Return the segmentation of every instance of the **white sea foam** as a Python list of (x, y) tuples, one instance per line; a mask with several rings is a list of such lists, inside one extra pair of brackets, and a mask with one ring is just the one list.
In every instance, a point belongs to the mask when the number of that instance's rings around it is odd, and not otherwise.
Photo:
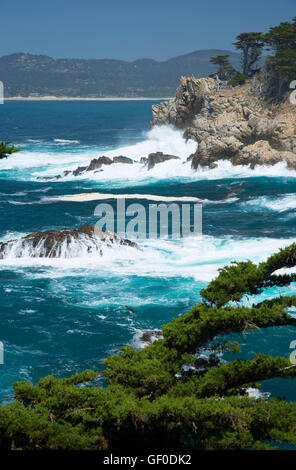
[[(27, 266), (47, 266), (50, 270), (50, 277), (63, 277), (68, 274), (72, 276), (99, 270), (100, 276), (106, 277), (113, 276), (125, 277), (130, 276), (139, 276), (168, 278), (177, 277), (190, 279), (194, 282), (198, 281), (207, 282), (213, 279), (218, 273), (218, 269), (234, 260), (242, 261), (249, 259), (255, 262), (260, 262), (279, 249), (291, 244), (295, 239), (280, 239), (258, 238), (245, 239), (229, 237), (217, 238), (205, 235), (202, 239), (192, 238), (187, 238), (176, 241), (166, 240), (146, 240), (140, 243), (141, 250), (123, 246), (105, 248), (101, 257), (99, 253), (94, 253), (90, 256), (85, 256), (84, 251), (73, 259), (35, 258), (8, 258), (0, 261), (0, 266), (14, 266), (21, 269)], [(38, 272), (37, 277), (48, 276), (47, 268), (44, 272)]]
[(21, 238), (27, 235), (26, 233), (20, 232), (16, 232), (8, 231), (0, 238), (0, 242), (6, 242), (12, 240)]
[[(296, 177), (296, 171), (288, 169), (285, 163), (281, 162), (273, 166), (258, 166), (254, 169), (244, 166), (233, 166), (229, 160), (220, 160), (217, 167), (213, 169), (205, 168), (196, 171), (191, 168), (191, 162), (187, 160), (188, 156), (196, 151), (197, 143), (192, 140), (186, 141), (183, 137), (183, 132), (168, 125), (155, 127), (147, 132), (144, 139), (136, 144), (118, 147), (112, 150), (100, 147), (87, 147), (77, 145), (78, 141), (67, 139), (55, 139), (52, 151), (44, 150), (37, 142), (35, 151), (22, 151), (0, 161), (0, 170), (20, 170), (19, 178), (27, 179), (28, 176), (34, 179), (41, 176), (56, 176), (66, 170), (73, 171), (79, 166), (87, 166), (92, 159), (105, 155), (111, 158), (118, 155), (123, 155), (131, 158), (136, 162), (132, 165), (118, 163), (111, 165), (103, 165), (103, 171), (96, 172), (92, 171), (85, 172), (78, 176), (69, 175), (58, 180), (61, 181), (85, 179), (102, 182), (108, 182), (109, 187), (120, 187), (132, 184), (150, 184), (162, 180), (172, 179), (178, 181), (213, 180), (225, 178), (236, 178), (261, 176), (288, 177)], [(180, 160), (170, 160), (156, 165), (150, 170), (140, 162), (141, 158), (158, 151), (178, 156)], [(66, 151), (65, 147), (74, 142), (77, 149)], [(56, 152), (59, 145), (61, 150)], [(28, 172), (22, 172), (25, 168)]]
[(274, 274), (278, 275), (287, 274), (293, 274), (295, 271), (295, 267), (290, 267), (292, 268), (282, 268), (275, 271)]
[(30, 203), (20, 201), (8, 200), (8, 202), (7, 200), (8, 204), (17, 205), (22, 205), (33, 204), (35, 203), (29, 202)]
[[(267, 176), (270, 177), (296, 177), (296, 171), (288, 169), (285, 163), (281, 162), (274, 166), (263, 166), (252, 169), (247, 166), (238, 165), (234, 166), (229, 160), (221, 160), (217, 162), (217, 167), (213, 169), (206, 168), (192, 169), (190, 161), (183, 157), (178, 160), (169, 160), (155, 165), (152, 169), (148, 170), (146, 166), (136, 160), (133, 165), (129, 165), (122, 163), (117, 163), (114, 165), (103, 165), (100, 171), (86, 171), (77, 176), (69, 175), (63, 177), (57, 181), (81, 180), (86, 179), (106, 183), (111, 187), (123, 187), (127, 185), (131, 185), (135, 186), (145, 184), (149, 184), (171, 180), (178, 182), (210, 180), (247, 178)], [(131, 153), (120, 149), (113, 152), (104, 152), (104, 155), (111, 157), (120, 154), (131, 157)], [(46, 176), (50, 173), (46, 172), (41, 176)], [(141, 156), (147, 156), (150, 152), (143, 154)], [(73, 170), (74, 166), (72, 165), (68, 170)], [(52, 170), (50, 175), (53, 176)], [(177, 155), (177, 151), (173, 154)]]
[[(247, 166), (234, 166), (229, 160), (220, 160), (216, 169), (200, 168), (194, 171), (191, 167), (191, 162), (187, 161), (185, 157), (179, 160), (169, 160), (156, 165), (152, 169), (148, 170), (146, 166), (139, 162), (129, 165), (122, 163), (117, 163), (113, 165), (103, 165), (100, 171), (86, 171), (77, 176), (74, 176), (70, 174), (59, 179), (57, 181), (89, 180), (94, 182), (107, 183), (110, 188), (119, 188), (132, 185), (134, 187), (145, 184), (149, 185), (156, 183), (169, 181), (182, 182), (186, 182), (210, 180), (248, 178), (265, 176), (274, 177), (296, 177), (296, 171), (287, 168), (285, 163), (281, 162), (274, 166), (264, 166), (252, 169)], [(116, 151), (100, 153), (110, 157), (120, 154), (131, 157), (130, 152), (124, 152), (122, 148)], [(34, 176), (55, 176), (60, 172), (51, 170), (41, 173), (34, 173)], [(67, 171), (77, 169), (78, 164), (67, 167)], [(84, 160), (81, 166), (86, 166), (92, 158), (89, 158), (87, 162)], [(101, 156), (97, 154), (95, 157)]]
[(206, 199), (202, 199), (194, 197), (180, 196), (176, 197), (172, 196), (164, 196), (148, 194), (125, 194), (103, 193), (96, 192), (92, 193), (83, 193), (77, 194), (48, 197), (49, 198), (43, 198), (44, 201), (53, 201), (58, 200), (66, 202), (86, 202), (98, 200), (115, 199), (135, 199), (155, 201), (159, 201), (172, 202), (176, 201), (185, 202), (214, 203), (228, 203), (233, 202), (237, 200), (237, 198), (229, 198), (224, 200), (218, 201), (213, 201)]
[(292, 193), (288, 193), (290, 194), (286, 194), (279, 196), (274, 197), (272, 196), (261, 196), (257, 198), (244, 202), (243, 205), (247, 207), (258, 208), (276, 212), (283, 212), (291, 210), (296, 209), (296, 194)]
[(39, 150), (33, 151), (23, 150), (9, 156), (9, 158), (0, 160), (0, 170), (21, 170), (26, 169), (31, 170), (31, 175), (34, 175), (33, 171), (37, 171), (36, 175), (44, 171), (47, 174), (56, 175), (59, 171), (69, 167), (75, 169), (79, 164), (88, 163), (91, 158), (95, 158), (98, 154), (98, 150), (82, 150), (78, 152), (54, 151), (48, 151), (37, 149)]
[(203, 200), (193, 197), (183, 197), (163, 196), (144, 194), (111, 194), (97, 193), (85, 193), (70, 195), (57, 196), (56, 199), (63, 201), (82, 202), (98, 200), (115, 199), (138, 199), (156, 201), (164, 201), (171, 202), (175, 201), (192, 202), (200, 202)]
[(259, 389), (259, 388), (250, 387), (246, 389), (246, 391), (249, 397), (252, 398), (258, 399), (261, 398), (269, 398), (271, 394), (268, 392), (264, 392)]
[(49, 250), (48, 245), (49, 237), (45, 232), (39, 239), (37, 244), (35, 238), (19, 238), (15, 240), (10, 240), (5, 244), (0, 253), (0, 259), (7, 260), (11, 259), (14, 260), (20, 258), (28, 259), (35, 258), (54, 258), (67, 259), (78, 258), (86, 259), (95, 256), (102, 256), (104, 248), (120, 247), (119, 241), (107, 237), (103, 240), (95, 235), (91, 237), (87, 234), (83, 233), (75, 234), (75, 236), (65, 233), (60, 241), (54, 240)]
[(70, 144), (77, 144), (81, 141), (77, 140), (73, 139), (74, 140), (68, 139), (54, 139), (54, 143), (55, 141), (56, 143), (65, 145)]
[(137, 161), (140, 161), (141, 157), (146, 157), (151, 153), (159, 151), (164, 152), (162, 153), (178, 156), (182, 161), (186, 161), (187, 157), (191, 154), (196, 151), (197, 143), (192, 140), (185, 140), (183, 137), (183, 131), (174, 128), (168, 125), (164, 125), (162, 126), (156, 126), (147, 132), (146, 139), (134, 145), (124, 146), (119, 149), (115, 149), (106, 153), (109, 157), (120, 155), (125, 155)]
[[(162, 334), (162, 330), (157, 329), (149, 330), (144, 329), (142, 330), (136, 329), (136, 332), (133, 337), (131, 341), (131, 345), (136, 349), (142, 349), (144, 348), (158, 339), (162, 338), (161, 332)], [(149, 333), (149, 341), (147, 341), (143, 340), (143, 334), (146, 334), (144, 333)]]
[[(136, 144), (119, 147), (111, 150), (107, 150), (98, 146), (86, 148), (85, 145), (73, 151), (47, 151), (42, 151), (37, 147), (35, 151), (30, 151), (24, 150), (0, 161), (0, 170), (4, 170), (18, 168), (28, 168), (37, 169), (39, 166), (41, 172), (45, 170), (44, 165), (50, 166), (46, 170), (46, 174), (58, 174), (59, 170), (63, 170), (67, 163), (67, 169), (75, 169), (78, 165), (87, 164), (92, 159), (104, 155), (111, 157), (119, 155), (125, 155), (137, 161), (153, 152), (161, 151), (165, 153), (179, 156), (183, 161), (196, 150), (197, 144), (193, 140), (186, 141), (182, 135), (182, 131), (174, 129), (170, 126), (160, 126), (148, 131), (144, 140)], [(70, 143), (70, 141), (55, 139), (60, 143)], [(127, 169), (127, 175), (131, 166), (130, 164)], [(128, 165), (122, 165), (126, 168)], [(119, 164), (115, 166), (123, 166)]]

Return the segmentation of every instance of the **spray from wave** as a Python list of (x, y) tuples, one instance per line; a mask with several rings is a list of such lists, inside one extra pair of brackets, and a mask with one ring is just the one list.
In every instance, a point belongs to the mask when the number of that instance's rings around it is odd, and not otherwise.
[(103, 256), (103, 248), (110, 248), (122, 246), (126, 246), (136, 248), (136, 244), (128, 240), (123, 239), (110, 232), (104, 232), (91, 225), (86, 225), (78, 229), (71, 229), (65, 228), (61, 230), (51, 230), (43, 232), (35, 232), (19, 239), (11, 240), (4, 242), (0, 242), (0, 259), (35, 258), (52, 258), (71, 259), (77, 257), (84, 259), (89, 257), (98, 255)]
[[(96, 254), (88, 252), (89, 243), (81, 239), (71, 242), (70, 246), (63, 245), (60, 258), (36, 257), (36, 253), (42, 253), (43, 245), (35, 247), (33, 253), (31, 246), (24, 247), (18, 242), (14, 242), (7, 253), (6, 258), (1, 260), (1, 266), (13, 266), (17, 268), (27, 266), (46, 266), (52, 269), (51, 277), (61, 277), (77, 273), (81, 274), (81, 269), (85, 272), (100, 269), (100, 275), (124, 277), (128, 276), (161, 277), (166, 278), (177, 277), (191, 279), (195, 281), (209, 282), (217, 275), (218, 269), (234, 260), (240, 261), (251, 260), (257, 263), (264, 260), (275, 251), (292, 243), (294, 239), (241, 238), (204, 236), (203, 239), (190, 237), (175, 241), (163, 239), (149, 239), (139, 242), (140, 251), (129, 246), (115, 245)], [(102, 245), (90, 247), (94, 250), (102, 250)], [(37, 275), (42, 277), (42, 272)], [(17, 257), (20, 253), (23, 257)]]
[[(86, 147), (75, 142), (75, 148), (66, 150), (67, 145), (74, 142), (66, 139), (56, 139), (52, 146), (52, 150), (36, 142), (36, 151), (23, 151), (8, 158), (0, 161), (0, 171), (12, 170), (7, 173), (6, 177), (24, 180), (29, 178), (34, 180), (38, 177), (53, 177), (66, 171), (71, 172), (79, 166), (88, 165), (92, 159), (105, 155), (110, 158), (121, 155), (134, 159), (134, 165), (128, 165), (121, 163), (103, 166), (103, 171), (96, 172), (92, 171), (85, 172), (79, 176), (74, 176), (70, 174), (59, 179), (59, 182), (73, 180), (85, 179), (95, 182), (107, 183), (113, 187), (121, 187), (127, 184), (137, 185), (169, 180), (181, 181), (214, 180), (224, 178), (234, 178), (266, 176), (277, 177), (296, 177), (296, 172), (287, 168), (285, 163), (281, 162), (273, 166), (257, 166), (254, 170), (246, 166), (233, 166), (229, 160), (220, 160), (217, 167), (213, 169), (203, 168), (196, 171), (191, 168), (191, 162), (187, 160), (190, 155), (196, 151), (197, 143), (192, 140), (184, 140), (182, 131), (167, 125), (161, 125), (149, 130), (142, 141), (132, 145), (122, 146), (111, 150), (97, 146)], [(151, 153), (160, 152), (179, 157), (179, 159), (167, 161), (158, 164), (153, 168), (149, 170), (141, 162), (141, 158), (146, 157)]]
[(248, 208), (263, 210), (261, 209), (275, 212), (279, 212), (279, 213), (296, 209), (296, 196), (294, 193), (290, 194), (291, 193), (283, 195), (270, 197), (266, 196), (261, 196), (257, 198), (244, 202), (243, 205)]

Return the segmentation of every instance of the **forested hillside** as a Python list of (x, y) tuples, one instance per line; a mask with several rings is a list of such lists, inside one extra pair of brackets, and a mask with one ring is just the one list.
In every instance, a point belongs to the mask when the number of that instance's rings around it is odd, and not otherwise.
[(184, 75), (199, 77), (204, 77), (215, 71), (215, 65), (209, 62), (210, 57), (216, 54), (226, 53), (230, 55), (230, 59), (234, 67), (239, 67), (240, 59), (239, 54), (221, 50), (201, 50), (160, 62), (150, 59), (141, 59), (131, 62), (109, 59), (61, 59), (55, 60), (49, 56), (20, 53), (0, 57), (0, 80), (4, 83), (5, 97), (14, 96), (46, 95), (79, 97), (103, 97), (107, 96), (130, 97), (136, 96), (151, 97), (165, 97), (174, 95), (180, 77)]

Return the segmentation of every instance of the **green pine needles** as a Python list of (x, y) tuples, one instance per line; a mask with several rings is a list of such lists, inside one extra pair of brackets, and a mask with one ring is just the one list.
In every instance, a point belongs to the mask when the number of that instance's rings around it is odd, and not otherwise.
[[(228, 80), (228, 85), (235, 86), (244, 84), (247, 79), (253, 77), (260, 69), (265, 70), (266, 78), (265, 76), (264, 96), (282, 100), (286, 95), (289, 90), (289, 86), (291, 81), (295, 80), (296, 74), (296, 16), (290, 21), (282, 22), (278, 25), (270, 28), (267, 33), (255, 32), (246, 32), (239, 34), (233, 44), (241, 53), (241, 71), (235, 70), (228, 61), (229, 55), (211, 57), (210, 62), (218, 66), (217, 73), (221, 80)], [(264, 59), (263, 51), (269, 52)]]
[[(291, 379), (296, 377), (296, 366), (290, 363), (288, 358), (270, 356), (259, 353), (250, 360), (237, 359), (222, 364), (214, 348), (208, 359), (200, 357), (199, 352), (212, 347), (211, 342), (232, 332), (243, 333), (248, 330), (286, 325), (296, 326), (296, 320), (285, 311), (287, 307), (296, 306), (296, 296), (280, 297), (247, 307), (238, 304), (244, 295), (260, 293), (267, 285), (287, 285), (295, 280), (295, 275), (277, 276), (274, 272), (283, 267), (294, 267), (296, 263), (296, 244), (292, 244), (258, 265), (251, 262), (234, 263), (220, 270), (219, 275), (201, 293), (204, 300), (189, 312), (163, 326), (163, 337), (142, 350), (136, 350), (130, 346), (123, 347), (120, 353), (105, 360), (103, 374), (107, 383), (105, 387), (96, 385), (97, 372), (85, 371), (69, 378), (59, 379), (49, 376), (41, 379), (36, 386), (26, 382), (14, 383), (15, 401), (0, 408), (0, 449), (107, 449), (132, 448), (143, 449), (155, 447), (173, 448), (185, 446), (197, 449), (269, 449), (276, 442), (288, 442), (296, 446), (296, 402), (287, 402), (282, 399), (250, 398), (246, 391), (249, 386), (258, 387), (257, 382), (277, 377)], [(239, 350), (238, 344), (228, 342), (226, 337), (219, 345), (220, 350)]]
[(0, 159), (7, 158), (9, 154), (10, 155), (21, 150), (19, 149), (21, 148), (13, 146), (10, 142), (0, 142)]

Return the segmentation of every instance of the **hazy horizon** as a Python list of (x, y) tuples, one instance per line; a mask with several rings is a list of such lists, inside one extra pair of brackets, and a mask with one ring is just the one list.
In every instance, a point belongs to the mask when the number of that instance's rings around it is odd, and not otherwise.
[(36, 0), (13, 0), (1, 0), (1, 15), (5, 20), (2, 25), (2, 36), (10, 41), (2, 41), (0, 45), (0, 57), (21, 51), (28, 51), (32, 54), (45, 55), (55, 58), (75, 58), (82, 59), (103, 58), (128, 61), (146, 58), (162, 61), (198, 50), (217, 49), (234, 51), (233, 43), (237, 34), (247, 31), (265, 31), (282, 21), (290, 21), (295, 14), (295, 6), (293, 0), (270, 0), (268, 4), (262, 0), (251, 0), (243, 3), (231, 0), (226, 3), (214, 0), (210, 4), (194, 0), (188, 0), (183, 6), (176, 0), (151, 0), (148, 8), (134, 0), (128, 0), (124, 3), (117, 0), (107, 4), (91, 0), (64, 0), (64, 2), (53, 0), (49, 3)]
[(56, 57), (50, 56), (49, 54), (33, 53), (30, 51), (26, 51), (22, 50), (9, 53), (11, 54), (6, 54), (0, 55), (1, 58), (7, 56), (22, 54), (27, 55), (40, 56), (44, 56), (49, 57), (55, 60), (61, 60), (65, 59), (74, 60), (117, 60), (127, 62), (133, 62), (143, 60), (152, 60), (158, 62), (164, 62), (168, 60), (197, 53), (204, 52), (213, 51), (226, 52), (230, 52), (233, 54), (239, 54), (239, 51), (232, 49), (223, 49), (216, 47), (217, 48), (212, 48), (198, 49), (187, 52), (185, 52), (182, 54), (171, 55), (170, 57), (163, 59), (156, 59), (149, 57), (140, 56), (134, 59), (125, 59), (106, 57), (91, 57), (87, 58), (75, 56), (71, 57), (64, 57), (66, 56)]

